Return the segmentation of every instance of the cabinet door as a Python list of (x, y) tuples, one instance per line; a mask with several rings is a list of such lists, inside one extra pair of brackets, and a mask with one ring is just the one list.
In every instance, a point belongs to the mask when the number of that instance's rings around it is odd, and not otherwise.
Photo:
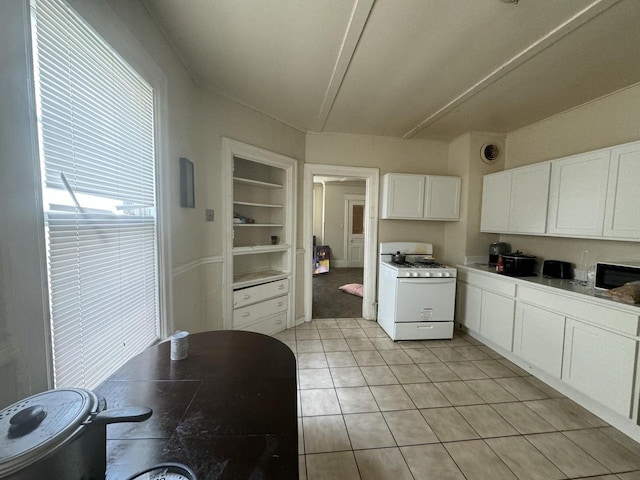
[(604, 219), (610, 151), (604, 150), (575, 156), (552, 162), (547, 233), (575, 236), (601, 236), (603, 231), (603, 223)]
[(519, 303), (516, 310), (514, 341), (514, 352), (534, 366), (557, 378), (561, 377), (565, 327), (565, 317), (527, 304)]
[(459, 216), (461, 181), (460, 177), (444, 176), (427, 176), (424, 207), (424, 218), (434, 220), (458, 220)]
[(631, 414), (637, 347), (637, 341), (572, 319), (567, 319), (566, 326), (564, 355), (562, 373), (563, 380), (573, 387), (616, 412), (629, 418)]
[(482, 205), (481, 220), (481, 232), (507, 232), (509, 224), (509, 211), (511, 200), (511, 171), (506, 171), (493, 174), (485, 175), (483, 179)]
[(515, 300), (514, 299), (483, 290), (482, 293), (480, 327), (480, 332), (482, 336), (501, 347), (512, 352), (513, 338)]
[(419, 219), (423, 218), (423, 209), (425, 185), (425, 175), (397, 174), (388, 174), (383, 177), (383, 191), (382, 214), (382, 219)]
[(509, 212), (509, 232), (516, 233), (536, 233), (541, 234), (545, 233), (546, 227), (550, 171), (550, 162), (543, 163), (519, 168), (512, 170), (511, 202)]
[(605, 218), (604, 237), (623, 238), (640, 240), (640, 215), (637, 211), (640, 197), (640, 141), (627, 145), (612, 149), (607, 198), (607, 204)]
[(463, 282), (458, 281), (457, 287), (456, 316), (457, 321), (468, 329), (479, 334), (480, 330), (481, 295), (481, 289)]

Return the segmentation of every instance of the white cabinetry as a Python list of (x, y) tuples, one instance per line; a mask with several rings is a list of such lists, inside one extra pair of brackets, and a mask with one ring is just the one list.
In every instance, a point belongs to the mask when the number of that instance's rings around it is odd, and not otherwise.
[(458, 270), (458, 294), (456, 307), (457, 311), (456, 320), (470, 331), (478, 334), (485, 340), (511, 352), (513, 339), (515, 299), (515, 284), (512, 282), (464, 271)]
[(640, 216), (638, 206), (640, 202), (640, 141), (612, 149), (607, 196), (607, 204), (605, 217), (604, 236), (610, 238), (640, 240)]
[(550, 168), (549, 162), (542, 163), (487, 175), (483, 178), (483, 192), (481, 226), (481, 231), (489, 232), (529, 234), (544, 233), (546, 226), (549, 184)]
[(252, 330), (262, 333), (272, 333), (294, 325), (294, 306), (290, 278), (294, 269), (295, 199), (296, 160), (246, 144), (225, 138), (223, 142), (224, 208), (225, 233), (224, 256), (224, 326), (228, 329)]
[(514, 353), (541, 370), (557, 378), (561, 378), (564, 338), (565, 316), (518, 301), (516, 310), (514, 341)]
[(509, 213), (511, 198), (511, 179), (512, 175), (511, 171), (506, 171), (485, 175), (483, 179), (482, 207), (481, 216), (481, 232), (508, 232), (509, 228)]
[(459, 220), (459, 215), (461, 184), (461, 178), (450, 176), (427, 176), (424, 203), (424, 218), (432, 220)]
[(602, 236), (606, 201), (610, 151), (606, 149), (552, 161), (552, 165), (549, 198), (548, 233), (556, 235), (571, 236)]
[(382, 194), (381, 219), (437, 220), (459, 220), (459, 213), (461, 179), (457, 177), (443, 176), (430, 176), (410, 174), (399, 174), (393, 173), (382, 176)]
[(605, 405), (617, 413), (630, 418), (632, 411), (633, 387), (634, 383), (637, 345), (637, 341), (573, 319), (567, 319), (566, 330), (566, 337), (562, 375), (563, 381), (592, 398)]
[(473, 332), (480, 332), (480, 316), (482, 301), (482, 290), (478, 287), (464, 282), (458, 281), (456, 293), (457, 294), (456, 303), (456, 318), (457, 322)]
[(519, 168), (512, 170), (512, 177), (511, 198), (509, 216), (509, 233), (544, 233), (546, 228), (548, 198), (550, 170), (550, 162), (543, 163)]
[(640, 217), (637, 206), (640, 195), (640, 141), (585, 153), (484, 176), (483, 185), (481, 232), (526, 234), (619, 240), (640, 241)]
[(386, 219), (422, 219), (424, 208), (423, 202), (425, 187), (425, 177), (421, 175), (401, 174), (385, 174), (382, 180), (382, 207), (381, 218)]
[(484, 337), (508, 351), (512, 351), (515, 300), (511, 298), (488, 291), (482, 291), (482, 297), (480, 327), (480, 334)]

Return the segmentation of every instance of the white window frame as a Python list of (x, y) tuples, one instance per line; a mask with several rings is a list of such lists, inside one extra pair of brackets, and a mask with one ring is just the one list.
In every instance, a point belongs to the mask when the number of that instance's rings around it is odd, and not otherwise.
[[(165, 74), (148, 53), (141, 47), (140, 43), (105, 2), (88, 2), (84, 0), (65, 0), (154, 90), (155, 137), (157, 233), (158, 264), (158, 293), (160, 326), (160, 338), (165, 339), (175, 330), (172, 318), (173, 296), (171, 268), (172, 262), (170, 228), (170, 173), (168, 113), (168, 80)], [(53, 388), (54, 369), (50, 333), (48, 333), (48, 369), (49, 387)], [(42, 273), (43, 284), (48, 284), (46, 268)], [(46, 244), (45, 232), (41, 229), (41, 244)], [(50, 312), (47, 308), (47, 322), (51, 323)]]

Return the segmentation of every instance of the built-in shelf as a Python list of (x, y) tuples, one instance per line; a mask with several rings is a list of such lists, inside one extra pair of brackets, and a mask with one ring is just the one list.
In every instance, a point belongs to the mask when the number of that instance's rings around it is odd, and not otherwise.
[(282, 244), (274, 245), (268, 244), (270, 245), (256, 245), (236, 247), (233, 248), (232, 252), (234, 256), (239, 255), (246, 255), (251, 254), (266, 253), (286, 251), (290, 248), (290, 245)]
[(236, 227), (282, 227), (285, 225), (281, 223), (279, 224), (274, 224), (268, 223), (270, 224), (262, 223), (264, 224), (255, 223), (251, 224), (247, 223), (234, 223), (233, 226)]
[(233, 201), (234, 205), (238, 205), (251, 206), (257, 207), (278, 208), (283, 208), (283, 205), (279, 204), (274, 204), (256, 203), (240, 201)]
[(240, 184), (250, 185), (256, 187), (268, 189), (282, 189), (283, 185), (259, 181), (240, 177), (233, 177), (234, 182)]
[(265, 271), (260, 271), (244, 273), (234, 273), (233, 278), (233, 288), (236, 289), (261, 284), (267, 282), (278, 280), (289, 277), (289, 272), (285, 272), (276, 270), (263, 270)]

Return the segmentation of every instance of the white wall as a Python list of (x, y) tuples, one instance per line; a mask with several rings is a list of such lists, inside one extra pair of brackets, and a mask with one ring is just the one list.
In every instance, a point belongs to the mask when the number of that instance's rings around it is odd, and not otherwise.
[(43, 235), (44, 229), (39, 197), (39, 175), (37, 147), (35, 141), (37, 137), (30, 66), (29, 0), (4, 1), (0, 2), (0, 114), (0, 255), (0, 386), (0, 409), (23, 397), (48, 389), (48, 361), (46, 316), (47, 296), (42, 274), (45, 263)]
[[(306, 137), (306, 163), (360, 167), (379, 168), (381, 176), (390, 172), (447, 175), (447, 144), (443, 142), (424, 140), (405, 140), (392, 138), (345, 134), (324, 134), (308, 133)], [(444, 254), (444, 222), (413, 221), (401, 220), (379, 220), (379, 241), (421, 241), (433, 243), (435, 256), (442, 258)]]
[[(513, 168), (640, 139), (640, 84), (638, 84), (513, 132), (507, 134), (507, 149), (506, 168)], [(502, 235), (501, 240), (510, 243), (513, 249), (518, 248), (541, 258), (566, 260), (576, 264), (580, 261), (580, 255), (583, 250), (588, 250), (590, 263), (601, 260), (627, 260), (640, 261), (640, 243), (627, 242), (510, 235)]]
[[(298, 179), (300, 185), (303, 169), (305, 135), (299, 131), (217, 94), (198, 87), (197, 92), (197, 106), (191, 113), (194, 119), (194, 125), (198, 148), (198, 156), (201, 160), (202, 166), (197, 187), (202, 193), (202, 201), (196, 211), (202, 225), (203, 247), (200, 254), (203, 261), (184, 275), (189, 277), (186, 283), (198, 288), (197, 282), (205, 281), (200, 285), (205, 285), (203, 293), (205, 301), (202, 322), (199, 330), (223, 329), (222, 292), (225, 287), (222, 283), (223, 268), (222, 261), (232, 263), (232, 259), (222, 258), (223, 247), (222, 210), (222, 154), (221, 137), (227, 137), (298, 159)], [(297, 238), (301, 239), (302, 220), (302, 206), (297, 204)], [(215, 221), (211, 223), (204, 222), (205, 208), (213, 209), (215, 213)], [(296, 290), (296, 304), (302, 301), (302, 290)], [(299, 186), (299, 198), (303, 197)], [(198, 269), (202, 270), (201, 274), (195, 273)]]
[[(172, 303), (169, 315), (176, 328), (198, 331), (222, 325), (220, 296), (223, 260), (221, 256), (220, 179), (220, 137), (224, 135), (304, 160), (304, 134), (229, 100), (196, 87), (174, 52), (141, 3), (129, 0), (71, 0), (72, 4), (106, 40), (110, 43), (136, 68), (149, 59), (154, 63), (159, 73), (153, 81), (162, 84), (167, 93), (163, 106), (167, 116), (162, 118), (161, 152), (167, 167), (167, 183), (161, 199), (167, 203), (160, 220), (168, 226), (168, 242), (171, 246), (169, 267), (165, 274)], [(0, 383), (0, 408), (16, 400), (49, 388), (47, 338), (48, 326), (45, 277), (43, 223), (39, 197), (38, 162), (30, 76), (29, 0), (1, 0), (0, 6), (0, 82), (0, 145), (0, 199), (3, 205), (0, 221)], [(184, 209), (179, 206), (179, 157), (186, 157), (194, 162), (196, 179), (196, 209)], [(215, 208), (216, 222), (205, 223), (204, 208)]]
[(313, 188), (313, 229), (312, 233), (316, 238), (316, 245), (324, 245), (323, 240), (324, 241), (322, 232), (323, 230), (323, 212), (324, 206), (323, 204), (324, 188), (323, 184), (318, 183), (314, 183)]
[(344, 249), (344, 236), (346, 227), (345, 222), (345, 195), (360, 195), (364, 196), (366, 192), (365, 181), (361, 182), (353, 182), (325, 183), (324, 206), (324, 229), (325, 235), (322, 245), (329, 245), (331, 248), (331, 265), (336, 265), (346, 261)]

